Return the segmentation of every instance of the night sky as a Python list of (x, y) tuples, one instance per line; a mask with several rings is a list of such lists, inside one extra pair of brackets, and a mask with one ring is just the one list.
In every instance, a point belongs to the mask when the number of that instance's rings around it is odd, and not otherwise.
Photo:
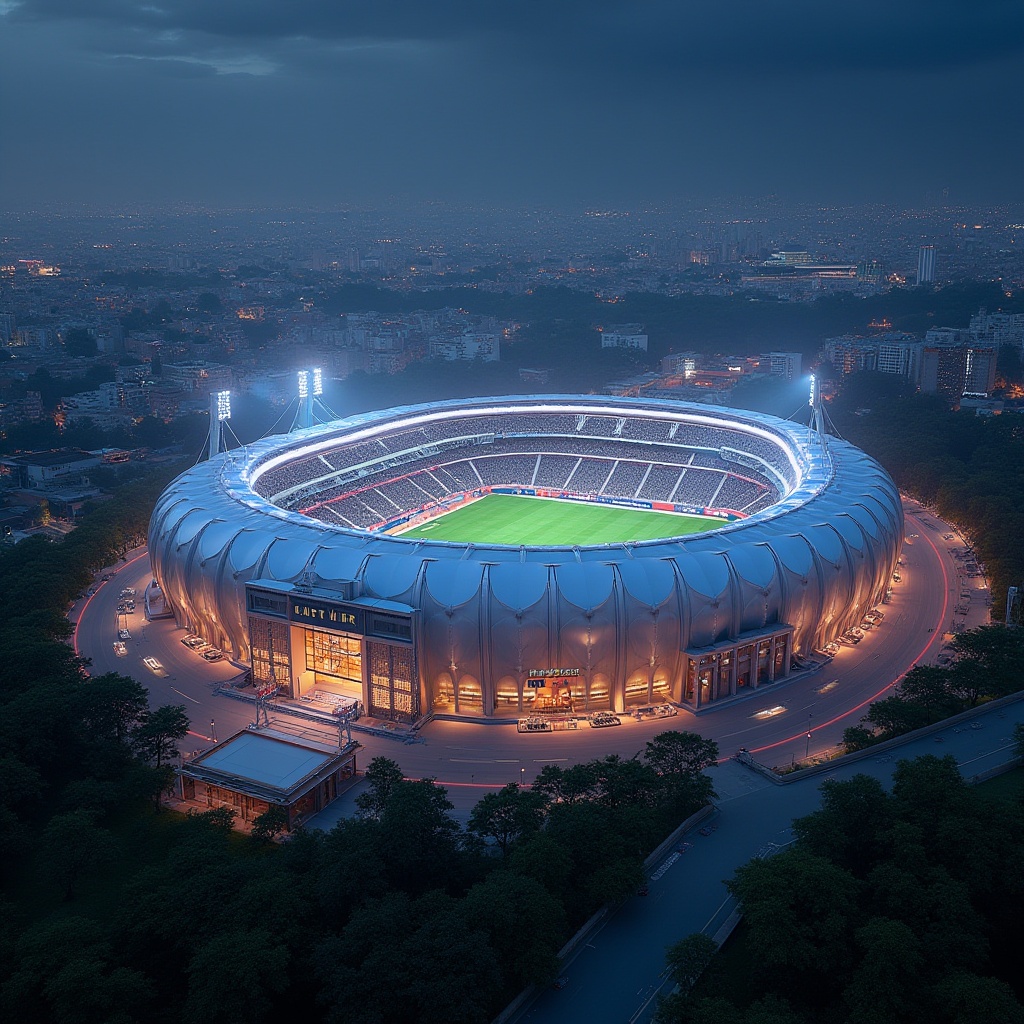
[(815, 0), (365, 0), (0, 0), (0, 209), (62, 203), (346, 204), (399, 198), (516, 206), (632, 206), (676, 200), (766, 194), (822, 203), (877, 201), (923, 204), (945, 194), (952, 201), (998, 203), (1020, 199), (1024, 167), (1024, 6), (1019, 0), (867, 0), (847, 4)]

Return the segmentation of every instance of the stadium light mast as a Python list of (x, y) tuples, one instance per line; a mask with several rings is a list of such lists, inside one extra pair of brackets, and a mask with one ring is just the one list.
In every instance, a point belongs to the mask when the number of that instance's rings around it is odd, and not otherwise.
[(211, 392), (210, 397), (210, 424), (208, 458), (212, 458), (221, 452), (223, 423), (231, 417), (230, 398), (230, 391)]
[(812, 428), (817, 434), (823, 449), (827, 447), (823, 408), (821, 402), (820, 382), (813, 373), (810, 377), (810, 387), (808, 401), (811, 411)]
[(301, 370), (297, 372), (298, 384), (299, 406), (296, 424), (300, 427), (311, 427), (313, 423), (313, 409), (314, 401), (323, 394), (323, 378), (321, 368), (317, 367), (311, 370)]
[(312, 420), (312, 398), (310, 389), (309, 374), (307, 370), (301, 370), (297, 372), (299, 405), (297, 420), (299, 427), (310, 427)]

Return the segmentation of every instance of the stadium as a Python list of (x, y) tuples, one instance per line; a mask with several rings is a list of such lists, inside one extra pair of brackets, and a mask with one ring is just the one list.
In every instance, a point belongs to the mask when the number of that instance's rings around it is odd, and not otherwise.
[(903, 539), (903, 512), (896, 486), (876, 462), (849, 444), (788, 420), (736, 410), (656, 400), (578, 396), (522, 396), (442, 402), (366, 413), (272, 437), (215, 456), (178, 476), (161, 496), (150, 523), (149, 544), (153, 573), (178, 621), (250, 668), (255, 684), (298, 700), (359, 701), (373, 717), (413, 724), (435, 714), (484, 718), (630, 711), (667, 703), (698, 709), (771, 686), (862, 618), (885, 594)]

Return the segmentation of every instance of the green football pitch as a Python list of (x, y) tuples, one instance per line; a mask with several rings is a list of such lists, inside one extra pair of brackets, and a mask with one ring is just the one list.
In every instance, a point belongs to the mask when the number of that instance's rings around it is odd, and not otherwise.
[(550, 499), (490, 493), (485, 497), (402, 533), (402, 537), (480, 544), (499, 544), (532, 546), (553, 545), (590, 545), (662, 538), (700, 532), (722, 525), (722, 521), (716, 519)]

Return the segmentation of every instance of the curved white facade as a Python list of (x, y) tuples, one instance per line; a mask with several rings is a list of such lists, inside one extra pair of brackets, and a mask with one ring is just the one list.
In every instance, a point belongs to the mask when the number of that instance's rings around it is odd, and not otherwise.
[[(575, 396), (540, 396), (448, 402), (371, 413), (263, 440), (205, 462), (179, 476), (161, 496), (150, 523), (149, 546), (153, 570), (181, 625), (196, 631), (244, 663), (250, 658), (244, 587), (249, 581), (303, 582), (352, 596), (398, 602), (415, 610), (414, 640), (423, 714), (440, 709), (476, 716), (525, 710), (527, 676), (536, 668), (579, 668), (577, 704), (585, 709), (628, 707), (665, 699), (699, 705), (789, 673), (790, 657), (819, 648), (862, 619), (864, 612), (884, 597), (904, 536), (902, 507), (896, 487), (880, 465), (850, 444), (829, 437), (827, 453), (808, 428), (761, 414), (663, 401)], [(643, 454), (654, 451), (666, 482), (681, 467), (674, 492), (677, 502), (683, 480), (718, 473), (720, 494), (730, 465), (740, 465), (773, 504), (703, 534), (606, 546), (550, 547), (485, 546), (407, 539), (311, 518), (280, 504), (313, 505), (317, 496), (345, 489), (334, 484), (365, 472), (371, 482), (401, 471), (403, 481), (429, 467), (434, 481), (471, 463), (477, 476), (540, 472), (542, 450), (578, 476), (589, 444), (628, 482), (626, 500), (644, 494), (654, 471), (644, 471)], [(768, 651), (768, 636), (780, 651), (773, 671), (743, 675), (735, 660)], [(322, 479), (285, 487), (289, 464), (323, 464)], [(413, 453), (388, 439), (409, 437), (422, 432), (423, 452)], [(722, 657), (714, 682), (694, 683), (694, 673)], [(378, 445), (377, 461), (354, 471), (343, 458), (348, 450), (365, 461)], [(711, 448), (692, 441), (711, 438)]]

